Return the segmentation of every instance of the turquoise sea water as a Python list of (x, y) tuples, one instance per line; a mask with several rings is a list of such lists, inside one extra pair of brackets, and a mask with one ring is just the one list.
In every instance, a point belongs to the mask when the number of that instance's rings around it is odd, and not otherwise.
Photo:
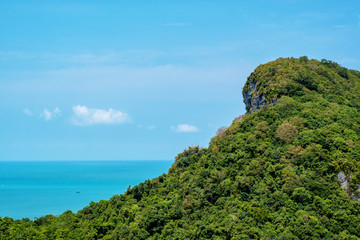
[(49, 214), (57, 215), (67, 210), (71, 210), (76, 212), (86, 206), (92, 201), (96, 202), (102, 199), (107, 199), (116, 194), (122, 194), (130, 184), (133, 186), (148, 179), (151, 179), (167, 172), (173, 161), (54, 161), (41, 161), (29, 162), (0, 162), (0, 217), (8, 216), (16, 219), (27, 218), (34, 219)]

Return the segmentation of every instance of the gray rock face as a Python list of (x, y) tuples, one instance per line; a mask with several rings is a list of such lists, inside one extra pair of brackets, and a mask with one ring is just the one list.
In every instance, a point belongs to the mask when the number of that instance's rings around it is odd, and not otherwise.
[(341, 188), (344, 188), (347, 192), (349, 185), (349, 183), (347, 179), (346, 178), (345, 174), (343, 172), (339, 172), (338, 175), (338, 179), (341, 184)]
[[(256, 111), (260, 109), (263, 106), (268, 104), (270, 103), (265, 100), (265, 96), (263, 95), (259, 95), (258, 90), (256, 87), (256, 82), (252, 80), (249, 79), (249, 89), (248, 91), (244, 91), (243, 94), (244, 102), (246, 106), (246, 109), (247, 113), (251, 113)], [(273, 103), (275, 102), (270, 102)]]
[[(347, 177), (344, 172), (339, 172), (337, 176), (338, 179), (341, 185), (341, 188), (345, 189), (349, 197), (353, 199), (354, 200), (360, 201), (360, 186), (358, 186), (358, 191), (356, 192), (355, 193), (350, 190), (349, 186), (349, 182), (347, 178)], [(351, 180), (351, 176), (349, 176), (350, 178)]]

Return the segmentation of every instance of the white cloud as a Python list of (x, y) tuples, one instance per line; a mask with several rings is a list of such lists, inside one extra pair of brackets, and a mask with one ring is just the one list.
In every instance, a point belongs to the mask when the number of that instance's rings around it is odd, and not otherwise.
[(72, 108), (74, 115), (72, 121), (75, 125), (84, 126), (92, 125), (97, 124), (121, 124), (130, 121), (130, 118), (127, 113), (124, 113), (120, 111), (110, 108), (109, 110), (89, 108), (85, 106), (84, 106), (77, 105), (72, 107)]
[(53, 111), (49, 111), (46, 107), (43, 111), (40, 116), (41, 117), (45, 119), (46, 121), (50, 121), (51, 119), (55, 118), (61, 114), (61, 112), (59, 108), (57, 106)]
[(22, 109), (24, 110), (22, 111), (25, 115), (32, 116), (33, 115), (32, 111), (27, 108), (24, 108), (26, 109)]
[(184, 124), (180, 124), (175, 127), (173, 126), (172, 125), (171, 129), (177, 132), (197, 132), (199, 131), (198, 127), (194, 126), (195, 125)]
[(49, 110), (45, 108), (41, 116), (45, 118), (46, 121), (49, 121), (51, 118), (52, 114)]

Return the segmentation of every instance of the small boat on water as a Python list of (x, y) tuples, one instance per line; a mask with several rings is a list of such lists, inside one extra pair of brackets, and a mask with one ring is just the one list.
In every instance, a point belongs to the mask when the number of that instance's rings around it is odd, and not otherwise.
[(80, 191), (76, 191), (76, 193), (80, 193)]

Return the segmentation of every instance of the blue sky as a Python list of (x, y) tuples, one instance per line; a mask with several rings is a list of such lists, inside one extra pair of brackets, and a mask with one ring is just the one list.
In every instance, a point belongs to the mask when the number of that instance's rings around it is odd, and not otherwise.
[(208, 0), (184, 1), (155, 0), (151, 1), (36, 1), (0, 1), (0, 160), (171, 160), (187, 146), (197, 144), (206, 147), (211, 138), (219, 127), (230, 125), (233, 119), (245, 112), (241, 91), (248, 75), (259, 65), (280, 57), (297, 57), (306, 55), (310, 58), (333, 60), (346, 67), (360, 70), (360, 1), (257, 0), (251, 1), (212, 1)]

